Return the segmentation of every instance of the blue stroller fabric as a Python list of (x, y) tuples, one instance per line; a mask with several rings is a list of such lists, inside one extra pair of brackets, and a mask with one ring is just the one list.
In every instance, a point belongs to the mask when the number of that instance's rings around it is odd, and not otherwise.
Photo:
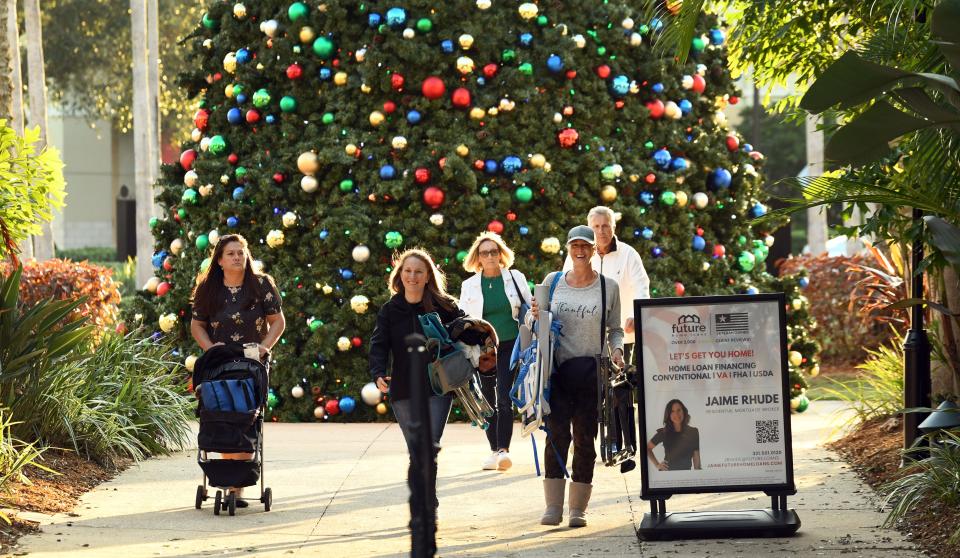
[(229, 379), (204, 382), (200, 390), (204, 408), (211, 411), (250, 412), (258, 408), (255, 395), (254, 378), (245, 379)]

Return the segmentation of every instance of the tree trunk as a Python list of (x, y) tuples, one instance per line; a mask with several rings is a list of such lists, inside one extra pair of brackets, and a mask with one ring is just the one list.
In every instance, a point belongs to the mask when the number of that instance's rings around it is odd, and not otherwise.
[[(934, 396), (951, 394), (955, 396), (960, 396), (960, 317), (949, 317), (938, 313), (934, 314), (938, 320), (937, 333), (941, 348), (939, 358), (933, 359), (932, 364), (932, 383)], [(955, 315), (960, 316), (960, 277), (955, 269), (948, 266), (937, 278), (932, 281), (931, 291), (937, 291), (937, 299)]]
[(150, 169), (153, 165), (150, 156), (151, 121), (148, 66), (149, 62), (147, 28), (147, 0), (131, 0), (130, 6), (131, 10), (132, 63), (133, 81), (133, 122), (135, 179), (137, 254), (137, 283), (142, 286), (153, 274), (151, 259), (153, 252), (153, 240), (149, 225), (149, 221), (153, 215), (153, 195)]
[[(808, 174), (811, 177), (817, 177), (822, 175), (824, 171), (824, 134), (822, 130), (817, 130), (817, 123), (818, 117), (807, 114), (806, 119), (806, 154)], [(807, 241), (811, 256), (818, 256), (826, 252), (827, 230), (827, 210), (826, 206), (807, 208)]]
[[(30, 101), (29, 106), (29, 125), (40, 127), (40, 148), (45, 148), (48, 140), (47, 105), (45, 75), (43, 55), (41, 20), (39, 4), (39, 0), (24, 0), (24, 18), (27, 46), (27, 65)], [(35, 258), (42, 261), (54, 258), (54, 240), (52, 224), (52, 220), (42, 224), (41, 235), (34, 237)]]
[[(149, 158), (150, 162), (149, 173), (151, 184), (156, 184), (159, 172), (159, 166), (161, 162), (161, 133), (159, 121), (159, 97), (160, 93), (159, 70), (160, 65), (158, 20), (158, 0), (147, 0), (147, 32), (148, 64), (147, 68), (148, 76), (148, 103), (150, 114), (150, 124), (149, 139), (150, 145)], [(160, 209), (154, 202), (153, 214), (158, 216)]]
[[(4, 118), (9, 117), (8, 124), (18, 135), (22, 136), (24, 131), (23, 102), (23, 86), (21, 70), (21, 63), (16, 0), (0, 0), (5, 7), (4, 18), (0, 18), (0, 23), (6, 27), (0, 31), (3, 36), (6, 44), (0, 47), (0, 52), (9, 53), (9, 68), (5, 63), (1, 70), (5, 76), (9, 76), (9, 112), (7, 112), (7, 102), (3, 101)], [(20, 244), (20, 254), (22, 259), (29, 259), (34, 257), (33, 236), (24, 239)], [(5, 95), (8, 90), (5, 83), (2, 90)]]

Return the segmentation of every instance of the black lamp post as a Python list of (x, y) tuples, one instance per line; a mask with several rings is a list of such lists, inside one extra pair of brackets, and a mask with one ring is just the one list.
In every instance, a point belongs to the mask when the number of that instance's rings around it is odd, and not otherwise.
[[(923, 305), (918, 303), (911, 307), (911, 325), (904, 343), (904, 404), (906, 408), (929, 408), (931, 404), (930, 396), (932, 389), (930, 353), (931, 347), (924, 325)], [(917, 273), (923, 258), (923, 242), (918, 238), (913, 242), (911, 260), (912, 284), (911, 297), (915, 299), (923, 299), (923, 275)], [(914, 445), (916, 439), (920, 434), (919, 426), (926, 416), (926, 413), (905, 413), (903, 425), (903, 448), (908, 449)], [(922, 211), (914, 207), (912, 216), (915, 223), (922, 227)]]

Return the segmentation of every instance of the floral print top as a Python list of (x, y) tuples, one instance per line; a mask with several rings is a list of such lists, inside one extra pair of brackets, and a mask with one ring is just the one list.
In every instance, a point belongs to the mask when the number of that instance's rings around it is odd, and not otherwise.
[(265, 317), (281, 313), (281, 304), (280, 295), (273, 283), (264, 276), (257, 276), (258, 281), (266, 293), (260, 301), (251, 293), (246, 293), (244, 287), (224, 287), (221, 293), (223, 300), (217, 311), (211, 316), (200, 315), (195, 307), (192, 313), (193, 319), (206, 323), (206, 330), (213, 343), (260, 343), (269, 331)]

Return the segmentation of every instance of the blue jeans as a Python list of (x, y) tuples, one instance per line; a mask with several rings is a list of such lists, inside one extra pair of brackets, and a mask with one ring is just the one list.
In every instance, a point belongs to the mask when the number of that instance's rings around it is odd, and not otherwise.
[[(453, 395), (444, 395), (442, 396), (430, 396), (428, 402), (432, 440), (435, 445), (439, 444), (449, 413), (452, 407)], [(410, 399), (391, 402), (393, 411), (402, 432), (409, 451), (410, 445), (410, 439), (412, 434), (409, 430), (413, 412)]]
[(489, 427), (485, 432), (492, 452), (501, 448), (509, 449), (512, 435), (514, 414), (510, 393), (513, 381), (513, 374), (509, 367), (509, 362), (516, 339), (502, 342), (498, 345), (497, 371), (495, 375), (490, 376), (480, 375), (481, 390), (486, 400), (494, 409), (494, 415), (488, 419)]

